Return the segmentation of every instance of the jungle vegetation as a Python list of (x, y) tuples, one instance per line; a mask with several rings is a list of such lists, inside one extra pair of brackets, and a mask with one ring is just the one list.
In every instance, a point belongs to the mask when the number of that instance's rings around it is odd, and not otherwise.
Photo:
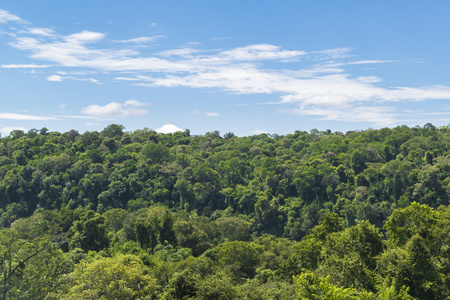
[(445, 299), (450, 298), (450, 153), (450, 126), (438, 128), (430, 124), (420, 127), (399, 127), (346, 132), (318, 131), (298, 131), (286, 135), (266, 134), (238, 137), (231, 133), (209, 132), (203, 135), (191, 135), (189, 130), (162, 135), (148, 128), (127, 133), (122, 125), (112, 124), (100, 132), (51, 132), (46, 128), (25, 132), (18, 130), (0, 139), (0, 286), (2, 299)]

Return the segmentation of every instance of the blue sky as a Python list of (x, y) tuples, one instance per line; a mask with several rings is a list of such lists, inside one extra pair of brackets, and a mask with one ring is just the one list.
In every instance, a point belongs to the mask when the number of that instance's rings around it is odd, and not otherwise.
[(27, 130), (46, 127), (52, 131), (64, 132), (74, 128), (80, 132), (100, 130), (112, 123), (122, 124), (130, 131), (147, 127), (162, 132), (189, 129), (195, 134), (218, 130), (222, 133), (231, 132), (241, 136), (267, 132), (281, 134), (310, 129), (341, 131), (388, 127), (400, 125), (417, 126), (430, 122), (437, 126), (448, 125), (450, 121), (449, 1), (407, 1), (334, 1), (306, 0), (278, 1), (185, 1), (136, 1), (84, 1), (48, 0), (32, 1), (2, 0), (0, 7), (0, 130), (3, 136), (13, 129)]

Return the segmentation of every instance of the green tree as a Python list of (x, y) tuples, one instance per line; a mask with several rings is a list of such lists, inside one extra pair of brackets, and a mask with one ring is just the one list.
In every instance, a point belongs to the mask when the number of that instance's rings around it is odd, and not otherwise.
[(86, 251), (92, 250), (95, 251), (99, 251), (109, 246), (109, 240), (107, 236), (107, 230), (105, 222), (105, 217), (91, 210), (89, 210), (81, 214), (80, 219), (74, 222), (68, 233), (69, 243), (69, 247), (72, 249), (76, 248), (80, 248)]
[(197, 286), (197, 299), (206, 300), (231, 300), (236, 299), (236, 292), (234, 287), (229, 277), (218, 274), (220, 275), (210, 276), (201, 281)]
[(124, 134), (123, 130), (126, 128), (122, 125), (115, 124), (111, 124), (109, 125), (101, 131), (101, 134), (106, 137), (114, 138), (118, 137), (119, 139)]
[(250, 238), (250, 231), (251, 223), (245, 220), (239, 218), (233, 217), (221, 217), (215, 221), (219, 230), (224, 238), (230, 241), (239, 240), (244, 241), (248, 241)]
[(224, 243), (215, 248), (216, 257), (220, 266), (224, 267), (228, 269), (234, 273), (237, 278), (253, 278), (256, 273), (256, 268), (260, 261), (259, 256), (263, 250), (262, 246), (251, 243), (240, 241), (234, 241), (232, 242)]
[(365, 220), (359, 224), (346, 229), (340, 232), (336, 232), (328, 235), (324, 244), (325, 259), (321, 263), (317, 271), (320, 274), (324, 276), (331, 276), (333, 282), (346, 287), (359, 288), (375, 291), (375, 278), (372, 271), (376, 269), (376, 258), (383, 252), (384, 248), (381, 238), (382, 237), (377, 228)]
[(156, 296), (157, 288), (156, 281), (149, 273), (148, 269), (137, 256), (131, 255), (120, 255), (110, 258), (103, 258), (90, 262), (85, 260), (78, 264), (73, 272), (69, 274), (67, 290), (60, 294), (54, 293), (53, 297), (63, 300), (68, 299), (72, 300), (105, 299), (148, 299), (152, 296)]
[(411, 205), (403, 209), (395, 209), (385, 224), (385, 228), (388, 232), (390, 241), (397, 245), (401, 246), (405, 244), (413, 235), (417, 234), (423, 238), (427, 239), (430, 235), (430, 233), (436, 223), (437, 214), (433, 209), (425, 204), (421, 205), (414, 201)]
[(354, 288), (344, 288), (330, 283), (330, 276), (322, 278), (312, 273), (304, 273), (299, 276), (294, 277), (294, 281), (297, 285), (297, 299), (314, 300), (326, 299), (329, 300), (351, 300), (376, 299), (372, 293), (358, 290)]
[(58, 241), (50, 239), (52, 234), (57, 234), (48, 222), (44, 220), (42, 214), (37, 214), (29, 218), (16, 220), (9, 228), (0, 230), (0, 273), (1, 281), (2, 299), (42, 299), (45, 295), (53, 290), (57, 287), (58, 277), (67, 270), (67, 261), (62, 252), (57, 249)]
[(163, 144), (150, 142), (142, 148), (141, 152), (144, 157), (149, 159), (155, 164), (161, 163), (170, 159), (170, 153), (168, 148), (164, 145)]
[(176, 272), (171, 278), (169, 282), (165, 288), (164, 293), (162, 299), (166, 300), (191, 299), (197, 295), (197, 287), (199, 279), (193, 272), (187, 269), (180, 272)]

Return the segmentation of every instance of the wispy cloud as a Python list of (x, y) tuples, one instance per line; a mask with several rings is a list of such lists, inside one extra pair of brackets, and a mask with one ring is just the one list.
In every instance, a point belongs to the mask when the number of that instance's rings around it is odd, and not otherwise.
[(63, 38), (70, 44), (81, 44), (94, 42), (103, 39), (105, 36), (105, 34), (97, 32), (89, 31), (86, 30), (81, 32), (69, 35)]
[(209, 112), (205, 113), (206, 116), (211, 117), (216, 117), (220, 116), (220, 114), (215, 112)]
[(114, 42), (121, 43), (129, 43), (142, 44), (146, 44), (154, 41), (157, 39), (165, 37), (162, 35), (156, 35), (158, 36), (145, 37), (141, 37), (124, 40), (119, 40)]
[(172, 56), (187, 57), (192, 57), (192, 55), (197, 53), (201, 52), (200, 50), (192, 48), (179, 48), (181, 49), (176, 49), (163, 51), (159, 53), (158, 54), (158, 55), (168, 57)]
[(248, 46), (235, 48), (231, 50), (221, 52), (219, 57), (226, 60), (246, 61), (263, 60), (280, 60), (293, 58), (305, 55), (307, 53), (304, 51), (299, 51), (283, 50), (276, 46), (267, 44), (258, 44), (256, 45), (250, 45)]
[(372, 64), (387, 63), (398, 62), (394, 60), (363, 60), (361, 61), (354, 61), (346, 63), (349, 65), (368, 64)]
[(77, 119), (96, 119), (96, 117), (92, 116), (75, 115), (60, 115), (62, 116), (57, 116), (62, 118)]
[(29, 28), (24, 32), (36, 35), (40, 35), (42, 36), (49, 37), (54, 36), (54, 30), (50, 28)]
[(56, 71), (55, 73), (59, 74), (60, 75), (86, 75), (95, 74), (98, 72), (94, 71), (69, 71), (71, 72), (65, 71)]
[(46, 68), (51, 67), (51, 65), (47, 65), (29, 64), (9, 64), (5, 65), (0, 65), (1, 68), (12, 69), (29, 68)]
[(31, 51), (30, 57), (41, 60), (50, 61), (65, 67), (85, 67), (98, 70), (119, 71), (140, 71), (163, 72), (170, 72), (187, 71), (191, 68), (188, 64), (180, 62), (173, 62), (155, 57), (131, 57), (139, 54), (136, 50), (130, 49), (112, 50), (104, 49), (93, 49), (87, 46), (90, 44), (103, 39), (106, 35), (96, 32), (85, 31), (78, 33), (62, 37), (55, 41), (44, 42), (40, 39), (28, 37), (18, 37), (10, 44), (17, 49)]
[(376, 126), (390, 126), (396, 124), (398, 120), (398, 115), (393, 107), (360, 106), (358, 107), (350, 107), (345, 109), (339, 108), (328, 109), (317, 107), (306, 108), (304, 109), (299, 108), (284, 110), (280, 112), (286, 113), (317, 117), (316, 120), (330, 120), (337, 121), (344, 120), (350, 122), (368, 122), (372, 123)]
[(0, 23), (6, 23), (10, 21), (17, 22), (24, 22), (22, 19), (15, 15), (9, 13), (8, 11), (0, 9)]
[(313, 51), (307, 54), (311, 57), (318, 60), (330, 60), (343, 59), (351, 57), (350, 53), (352, 49), (350, 48), (343, 47), (341, 48), (337, 48), (322, 50), (317, 51)]
[(0, 113), (0, 119), (17, 120), (28, 120), (39, 121), (56, 120), (60, 120), (60, 119), (55, 117), (39, 116), (22, 114), (10, 113)]
[(96, 119), (96, 117), (90, 116), (71, 115), (61, 115), (63, 116), (59, 116), (57, 117), (72, 119), (83, 119), (81, 120), (85, 119), (90, 120)]
[[(392, 123), (396, 115), (388, 112), (386, 103), (402, 101), (421, 101), (433, 99), (450, 99), (450, 86), (400, 87), (383, 87), (383, 78), (375, 75), (359, 76), (349, 72), (350, 66), (358, 66), (392, 63), (396, 61), (388, 60), (355, 60), (351, 48), (340, 48), (311, 51), (288, 49), (266, 43), (242, 46), (229, 49), (198, 49), (202, 45), (190, 45), (183, 48), (171, 49), (149, 55), (145, 55), (135, 49), (136, 45), (149, 43), (163, 36), (140, 37), (116, 41), (114, 47), (104, 48), (97, 46), (102, 41), (108, 41), (108, 36), (101, 32), (84, 31), (68, 35), (60, 35), (48, 28), (29, 28), (17, 32), (10, 45), (17, 49), (29, 52), (31, 58), (50, 63), (53, 68), (62, 67), (83, 71), (106, 72), (115, 80), (129, 82), (134, 85), (153, 87), (184, 87), (221, 90), (229, 93), (240, 94), (273, 94), (275, 99), (271, 103), (284, 106), (280, 111), (310, 116), (328, 120), (360, 121), (364, 120), (376, 123)], [(146, 114), (146, 110), (136, 104), (112, 102), (103, 106), (91, 105), (84, 108), (82, 114), (98, 117), (124, 117)], [(67, 79), (88, 81), (98, 83), (97, 79), (72, 77), (55, 71), (56, 75), (47, 75), (47, 81), (61, 81)], [(19, 21), (19, 17), (12, 15), (8, 12), (0, 10), (0, 22)], [(2, 68), (39, 67), (34, 64), (1, 65)], [(216, 112), (208, 116), (218, 116)], [(123, 48), (117, 50), (118, 44)]]
[(51, 75), (46, 78), (48, 81), (59, 82), (60, 82), (66, 79), (69, 79), (77, 81), (86, 81), (94, 83), (100, 83), (97, 79), (91, 78), (79, 78), (71, 76), (70, 76)]
[(140, 107), (148, 105), (147, 104), (140, 102), (136, 100), (129, 100), (124, 103), (112, 102), (107, 104), (103, 106), (99, 105), (90, 105), (82, 109), (82, 113), (89, 116), (105, 118), (124, 117), (141, 116), (146, 114), (147, 110), (140, 108)]

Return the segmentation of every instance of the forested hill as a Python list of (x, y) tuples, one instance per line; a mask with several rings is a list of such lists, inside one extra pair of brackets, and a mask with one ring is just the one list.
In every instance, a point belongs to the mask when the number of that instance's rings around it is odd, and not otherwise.
[(79, 134), (75, 129), (65, 133), (31, 130), (27, 133), (14, 130), (10, 136), (0, 139), (0, 192), (1, 226), (8, 227), (15, 218), (29, 216), (38, 208), (51, 209), (86, 207), (101, 213), (113, 208), (122, 208), (132, 212), (158, 202), (174, 210), (196, 211), (200, 215), (216, 218), (223, 216), (239, 216), (253, 223), (253, 230), (259, 234), (266, 233), (298, 240), (307, 234), (317, 223), (324, 211), (336, 212), (344, 218), (347, 226), (355, 224), (357, 220), (367, 220), (380, 227), (395, 208), (408, 206), (413, 201), (435, 207), (449, 204), (450, 167), (447, 152), (450, 146), (450, 128), (436, 128), (429, 123), (422, 128), (401, 126), (393, 129), (367, 130), (358, 132), (300, 131), (285, 136), (264, 134), (238, 138), (231, 133), (221, 136), (217, 131), (200, 136), (191, 136), (188, 130), (171, 134), (160, 134), (148, 129), (124, 132), (123, 126), (112, 124), (102, 131)]
[(2, 299), (443, 299), (450, 296), (450, 210), (448, 206), (450, 191), (450, 127), (400, 127), (347, 132), (317, 131), (298, 131), (284, 136), (264, 134), (242, 137), (229, 133), (222, 136), (216, 131), (193, 137), (188, 130), (171, 134), (160, 134), (148, 129), (125, 132), (123, 126), (112, 124), (100, 132), (49, 132), (46, 128), (25, 132), (16, 130), (0, 140), (0, 285)]

